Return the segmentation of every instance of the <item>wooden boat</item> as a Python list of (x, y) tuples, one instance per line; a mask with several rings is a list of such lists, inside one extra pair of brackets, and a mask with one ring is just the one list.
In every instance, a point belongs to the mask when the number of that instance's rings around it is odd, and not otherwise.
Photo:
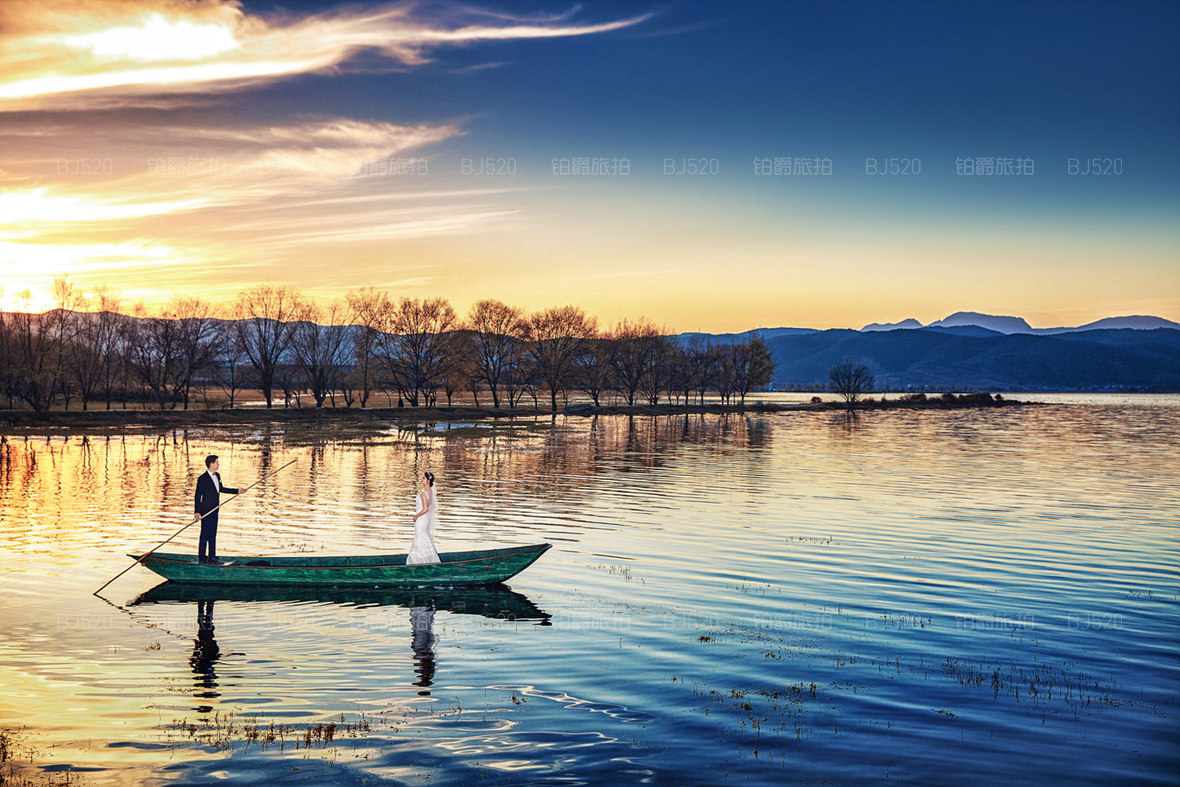
[[(547, 543), (535, 545), (476, 551), (440, 553), (440, 563), (406, 565), (406, 554), (356, 556), (222, 557), (219, 564), (200, 564), (196, 556), (155, 552), (143, 558), (142, 565), (167, 579), (190, 584), (261, 585), (309, 585), (363, 587), (439, 587), (489, 585), (503, 582), (524, 570), (552, 546)], [(128, 555), (139, 561), (141, 555)]]
[(206, 602), (254, 603), (259, 602), (309, 602), (361, 607), (396, 606), (409, 608), (420, 607), (511, 621), (537, 621), (546, 626), (551, 615), (540, 609), (527, 597), (501, 584), (446, 588), (333, 586), (292, 584), (241, 585), (181, 583), (168, 580), (138, 595), (128, 606)]

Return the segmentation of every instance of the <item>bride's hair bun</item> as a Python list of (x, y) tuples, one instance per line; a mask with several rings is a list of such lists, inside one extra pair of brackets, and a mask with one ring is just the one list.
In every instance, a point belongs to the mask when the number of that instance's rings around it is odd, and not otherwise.
[(429, 482), (432, 487), (433, 487), (435, 479), (434, 474), (428, 471), (423, 474)]

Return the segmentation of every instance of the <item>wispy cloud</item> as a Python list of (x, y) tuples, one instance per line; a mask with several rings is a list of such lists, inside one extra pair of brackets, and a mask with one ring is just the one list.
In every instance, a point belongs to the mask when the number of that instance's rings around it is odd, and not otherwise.
[(587, 35), (621, 29), (646, 20), (649, 14), (608, 22), (573, 24), (570, 14), (546, 17), (514, 18), (462, 7), (430, 8), (401, 3), (374, 10), (349, 9), (308, 16), (264, 16), (247, 13), (233, 0), (104, 0), (60, 0), (50, 5), (38, 0), (6, 0), (0, 12), (0, 110), (107, 107), (160, 101), (160, 97), (221, 91), (335, 68), (363, 52), (371, 52), (409, 68), (427, 63), (436, 49), (486, 41)]
[[(504, 228), (519, 220), (516, 209), (501, 201), (512, 189), (447, 186), (445, 179), (413, 173), (429, 166), (428, 153), (438, 144), (466, 133), (457, 125), (404, 125), (339, 118), (324, 118), (289, 124), (223, 124), (194, 128), (164, 124), (131, 126), (121, 123), (92, 128), (46, 125), (52, 134), (25, 134), (10, 140), (8, 168), (0, 176), (0, 272), (5, 280), (45, 291), (52, 276), (64, 273), (92, 282), (103, 281), (151, 299), (152, 280), (162, 301), (175, 289), (178, 274), (205, 291), (213, 291), (227, 265), (239, 267), (235, 275), (270, 278), (276, 268), (293, 265), (313, 280), (331, 283), (346, 269), (321, 271), (306, 263), (324, 253), (382, 255), (379, 250), (390, 242)], [(116, 159), (97, 158), (85, 174), (69, 174), (97, 152), (113, 151)]]

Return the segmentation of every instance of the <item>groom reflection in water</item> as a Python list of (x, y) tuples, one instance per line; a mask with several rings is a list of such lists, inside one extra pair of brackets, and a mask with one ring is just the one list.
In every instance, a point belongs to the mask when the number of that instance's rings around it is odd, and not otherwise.
[[(214, 601), (197, 601), (197, 637), (194, 641), (194, 649), (190, 662), (194, 675), (194, 685), (197, 690), (194, 696), (205, 699), (211, 699), (219, 697), (217, 677), (214, 667), (221, 655), (219, 647), (214, 635), (213, 613)], [(205, 711), (213, 709), (208, 706), (201, 706), (199, 710)]]
[(415, 671), (419, 678), (413, 685), (423, 688), (417, 693), (422, 696), (430, 696), (429, 688), (432, 684), (436, 667), (434, 650), (435, 640), (433, 626), (435, 611), (433, 607), (410, 607), (410, 619), (412, 630), (412, 647), (416, 664)]

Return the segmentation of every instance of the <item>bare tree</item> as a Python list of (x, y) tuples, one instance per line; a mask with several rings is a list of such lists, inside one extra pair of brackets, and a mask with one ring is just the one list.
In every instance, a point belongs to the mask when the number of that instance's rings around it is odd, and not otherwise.
[(586, 315), (584, 311), (572, 306), (554, 307), (532, 314), (528, 320), (526, 336), (529, 342), (528, 351), (534, 363), (540, 381), (549, 390), (552, 410), (556, 412), (558, 395), (569, 387), (572, 378), (573, 360), (581, 350), (585, 341), (595, 337), (597, 333), (596, 320)]
[(774, 362), (769, 349), (759, 337), (755, 336), (747, 343), (736, 346), (735, 381), (734, 387), (743, 405), (746, 396), (753, 390), (764, 387), (769, 384), (773, 376)]
[(219, 344), (217, 356), (211, 361), (213, 382), (226, 395), (228, 407), (233, 408), (239, 395), (251, 382), (247, 357), (236, 331), (224, 342)]
[(96, 291), (98, 311), (90, 323), (90, 332), (86, 338), (92, 350), (99, 358), (98, 376), (105, 400), (107, 410), (111, 409), (115, 381), (120, 373), (123, 359), (120, 343), (120, 324), (125, 319), (119, 312), (121, 301), (120, 295), (110, 290), (103, 284)]
[(236, 327), (242, 348), (257, 374), (259, 386), (265, 400), (267, 408), (271, 408), (276, 371), (290, 345), (294, 319), (301, 307), (302, 297), (290, 287), (261, 284), (240, 293), (235, 304)]
[(189, 408), (191, 391), (194, 378), (208, 367), (216, 354), (218, 343), (224, 339), (217, 335), (216, 310), (212, 304), (197, 297), (174, 296), (165, 316), (176, 320), (180, 346), (180, 361), (177, 367), (175, 382), (176, 393), (183, 403), (184, 410)]
[(140, 346), (141, 338), (145, 335), (144, 320), (139, 316), (145, 313), (142, 301), (133, 306), (133, 315), (120, 315), (115, 326), (118, 352), (117, 359), (117, 368), (112, 376), (119, 384), (123, 409), (127, 409), (128, 398), (131, 394), (132, 382), (139, 377), (135, 372), (135, 361), (136, 349)]
[(43, 315), (36, 315), (31, 312), (31, 291), (25, 290), (16, 295), (23, 303), (23, 308), (12, 314), (9, 327), (10, 389), (36, 412), (43, 413), (48, 410), (58, 384), (57, 375), (60, 362), (54, 357), (57, 346), (46, 329)]
[(846, 359), (829, 370), (829, 376), (833, 391), (845, 399), (846, 404), (849, 408), (853, 407), (861, 396), (871, 390), (874, 382), (874, 376), (871, 370), (865, 365), (856, 363), (851, 359)]
[(68, 276), (57, 276), (52, 283), (52, 291), (55, 308), (42, 316), (51, 345), (51, 360), (55, 367), (53, 373), (63, 397), (64, 407), (68, 410), (71, 397), (74, 391), (72, 378), (68, 373), (68, 365), (70, 348), (78, 333), (81, 325), (77, 310), (83, 307), (85, 298)]
[(642, 353), (643, 361), (642, 366), (643, 372), (640, 379), (640, 391), (648, 404), (655, 405), (659, 403), (660, 393), (667, 388), (670, 378), (670, 367), (673, 348), (669, 339), (664, 334), (651, 337), (645, 337), (639, 343)]
[[(76, 315), (77, 327), (72, 340), (65, 348), (67, 373), (77, 387), (83, 410), (87, 410), (89, 402), (102, 384), (102, 373), (105, 359), (100, 345), (100, 314), (85, 313)], [(79, 307), (86, 307), (84, 299), (79, 302)]]
[(668, 379), (669, 394), (678, 400), (680, 394), (683, 394), (685, 406), (689, 404), (692, 391), (696, 390), (698, 383), (698, 377), (701, 373), (700, 348), (696, 346), (686, 346), (678, 344), (672, 348), (669, 360)]
[(525, 330), (525, 318), (522, 310), (495, 300), (487, 299), (475, 303), (468, 314), (465, 325), (473, 334), (473, 343), (476, 375), (487, 385), (493, 401), (493, 407), (500, 408), (500, 394), (505, 385), (507, 374), (520, 362), (522, 340)]
[(377, 345), (381, 332), (381, 327), (389, 321), (393, 306), (388, 294), (371, 287), (365, 287), (348, 293), (347, 300), (353, 315), (354, 334), (353, 339), (355, 370), (354, 375), (360, 406), (365, 408), (376, 383)]
[(343, 384), (342, 375), (349, 359), (351, 348), (348, 342), (348, 335), (353, 317), (347, 303), (333, 302), (324, 310), (309, 302), (304, 304), (297, 317), (292, 338), (293, 354), (317, 407), (322, 407), (329, 396)]
[(456, 315), (449, 302), (443, 298), (421, 299), (402, 298), (393, 313), (387, 331), (383, 332), (378, 343), (386, 368), (400, 395), (405, 397), (413, 407), (418, 407), (421, 400), (427, 406), (455, 360), (449, 333), (454, 326)]
[[(7, 312), (0, 308), (0, 394), (8, 398), (8, 409), (12, 409), (16, 392), (14, 383), (15, 375), (15, 350), (9, 316)], [(0, 287), (0, 300), (2, 300), (3, 291)]]
[(622, 320), (611, 333), (615, 350), (612, 357), (616, 384), (628, 405), (634, 405), (640, 389), (644, 384), (644, 380), (653, 374), (652, 364), (657, 362), (662, 351), (661, 338), (664, 331), (645, 318), (641, 317), (637, 321)]
[(462, 390), (471, 390), (478, 407), (478, 393), (480, 386), (480, 380), (475, 370), (474, 359), (473, 334), (467, 330), (455, 330), (448, 336), (448, 350), (452, 359), (444, 375), (443, 388), (447, 398), (447, 407), (452, 407), (453, 396)]
[(614, 339), (608, 337), (601, 337), (585, 342), (580, 352), (574, 356), (575, 386), (589, 396), (595, 406), (599, 406), (602, 394), (614, 385), (613, 360), (615, 349)]

